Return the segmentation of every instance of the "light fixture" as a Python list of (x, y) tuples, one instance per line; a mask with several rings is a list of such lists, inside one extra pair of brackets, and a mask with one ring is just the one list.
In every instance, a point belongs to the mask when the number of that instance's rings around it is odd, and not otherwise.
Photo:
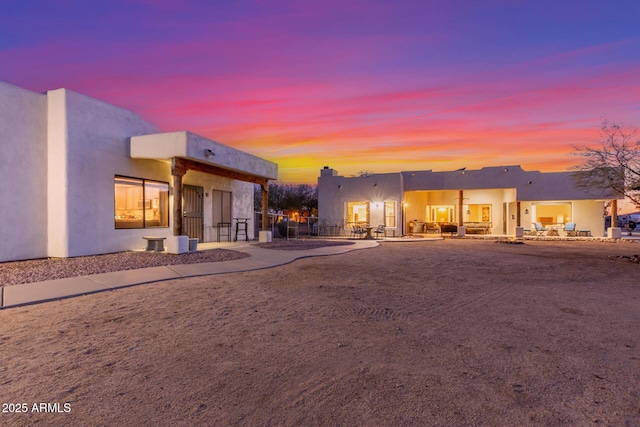
[(342, 187), (342, 185), (338, 185), (338, 189), (341, 189)]
[(470, 215), (471, 211), (470, 213), (470, 210), (467, 210), (466, 213), (468, 215)]
[(528, 181), (529, 186), (531, 183), (532, 185), (532, 181)]
[(527, 216), (529, 214), (529, 210), (527, 209), (526, 208), (524, 212)]
[(509, 169), (508, 168), (504, 168), (504, 172), (508, 172)]
[(204, 154), (206, 157), (215, 156), (215, 153), (210, 149), (205, 149), (204, 152)]

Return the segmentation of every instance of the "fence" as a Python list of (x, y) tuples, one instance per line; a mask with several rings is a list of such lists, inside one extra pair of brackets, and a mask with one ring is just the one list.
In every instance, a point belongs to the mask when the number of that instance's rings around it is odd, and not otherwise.
[[(293, 220), (284, 215), (272, 214), (268, 214), (268, 230), (271, 230), (273, 238), (283, 238), (290, 239), (319, 237), (340, 236), (344, 235), (344, 227), (337, 225), (331, 226), (321, 225), (318, 217), (312, 216), (301, 216)], [(262, 212), (255, 212), (254, 217), (254, 224), (256, 224), (254, 237), (258, 238), (262, 216)]]

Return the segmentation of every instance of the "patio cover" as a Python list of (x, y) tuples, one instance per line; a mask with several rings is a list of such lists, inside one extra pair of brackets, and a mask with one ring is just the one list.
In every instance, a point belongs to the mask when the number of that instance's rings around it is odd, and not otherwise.
[(192, 133), (184, 131), (131, 137), (130, 152), (130, 157), (134, 159), (149, 159), (170, 162), (172, 166), (171, 171), (173, 177), (174, 199), (174, 235), (182, 235), (182, 177), (189, 169), (242, 181), (260, 184), (262, 189), (263, 213), (263, 220), (262, 229), (266, 230), (267, 209), (268, 181), (277, 179), (278, 173), (277, 164)]

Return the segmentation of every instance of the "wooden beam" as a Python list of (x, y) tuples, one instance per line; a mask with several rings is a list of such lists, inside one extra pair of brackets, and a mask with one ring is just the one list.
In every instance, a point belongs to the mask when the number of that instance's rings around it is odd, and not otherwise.
[(173, 202), (174, 210), (173, 233), (174, 236), (178, 236), (182, 235), (183, 229), (183, 218), (182, 195), (182, 175), (174, 174), (173, 177), (173, 192), (174, 198)]
[(216, 166), (181, 158), (172, 158), (172, 175), (174, 168), (177, 171), (185, 170), (183, 171), (192, 170), (241, 181), (264, 185), (268, 185), (268, 180), (269, 179), (245, 173), (226, 169)]
[(268, 184), (261, 184), (262, 196), (262, 220), (261, 227), (262, 231), (268, 231)]
[(517, 221), (516, 226), (519, 227), (521, 226), (521, 202), (519, 201), (517, 201)]
[(458, 225), (459, 227), (463, 226), (463, 190), (459, 190), (458, 209)]

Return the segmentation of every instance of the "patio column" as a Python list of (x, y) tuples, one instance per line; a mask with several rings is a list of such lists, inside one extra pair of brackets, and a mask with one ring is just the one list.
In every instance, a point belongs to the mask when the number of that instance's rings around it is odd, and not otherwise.
[(516, 226), (519, 227), (521, 226), (521, 202), (519, 201), (517, 201), (517, 214), (516, 219), (517, 221)]
[(617, 209), (618, 211), (617, 205), (617, 201), (615, 198), (611, 203), (611, 227), (617, 227)]
[(458, 225), (459, 227), (463, 226), (463, 190), (459, 190), (458, 207)]
[(262, 216), (261, 231), (268, 231), (268, 182), (261, 184), (262, 198)]
[(178, 163), (175, 158), (173, 158), (171, 171), (173, 179), (173, 190), (174, 202), (173, 234), (175, 236), (181, 236), (183, 231), (183, 217), (182, 194), (182, 176), (186, 173), (187, 169)]

